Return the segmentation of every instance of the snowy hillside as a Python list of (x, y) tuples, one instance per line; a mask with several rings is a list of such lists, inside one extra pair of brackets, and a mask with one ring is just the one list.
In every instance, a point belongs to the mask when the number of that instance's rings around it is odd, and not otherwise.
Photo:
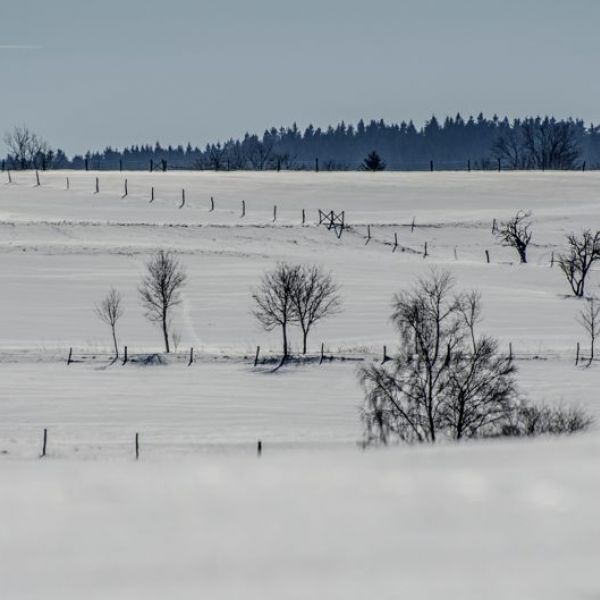
[[(380, 359), (384, 344), (392, 351), (397, 340), (389, 320), (391, 296), (434, 268), (451, 270), (458, 287), (482, 292), (483, 330), (497, 337), (504, 352), (513, 349), (522, 393), (539, 402), (580, 404), (600, 420), (600, 367), (575, 368), (575, 345), (586, 338), (576, 319), (580, 306), (552, 258), (563, 249), (567, 232), (600, 228), (600, 173), (222, 173), (200, 172), (137, 173), (43, 172), (38, 186), (33, 172), (4, 173), (0, 189), (0, 270), (2, 274), (0, 360), (0, 598), (369, 598), (593, 598), (600, 593), (597, 509), (600, 482), (598, 429), (571, 438), (361, 451), (361, 393), (355, 370), (363, 361)], [(262, 332), (251, 315), (251, 293), (264, 271), (282, 260), (321, 264), (340, 282), (345, 311), (315, 328), (309, 339), (309, 353), (317, 357), (323, 342), (328, 361), (286, 366), (273, 374), (269, 366), (252, 367), (256, 346), (267, 358), (280, 352), (279, 332)], [(159, 247), (176, 250), (189, 277), (173, 323), (181, 338), (177, 354), (163, 365), (110, 364), (111, 332), (94, 314), (94, 306), (112, 285), (124, 293), (125, 313), (119, 324), (119, 339), (133, 355), (161, 352), (160, 331), (145, 320), (136, 292), (148, 256)], [(492, 221), (506, 219), (520, 209), (533, 211), (533, 238), (528, 265), (520, 265), (514, 250), (500, 246), (491, 232)], [(340, 238), (318, 222), (320, 211), (344, 211), (347, 228)], [(48, 428), (48, 457), (39, 462), (43, 428)], [(141, 461), (133, 461), (134, 433), (140, 432)], [(194, 346), (195, 363), (187, 367), (187, 352)], [(599, 278), (592, 272), (589, 290), (597, 289)], [(255, 455), (259, 438), (265, 446), (260, 460)], [(291, 345), (298, 351), (301, 338), (294, 331)], [(65, 364), (71, 347), (77, 362)]]

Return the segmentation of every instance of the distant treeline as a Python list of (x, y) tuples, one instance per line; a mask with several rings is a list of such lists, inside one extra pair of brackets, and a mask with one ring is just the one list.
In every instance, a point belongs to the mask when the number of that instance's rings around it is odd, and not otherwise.
[(600, 126), (588, 126), (580, 119), (557, 120), (551, 117), (529, 117), (521, 119), (470, 117), (465, 121), (459, 114), (455, 118), (447, 117), (442, 123), (434, 116), (418, 129), (412, 121), (389, 125), (382, 120), (366, 123), (361, 120), (355, 125), (342, 123), (324, 130), (310, 125), (302, 132), (297, 126), (266, 130), (262, 136), (246, 133), (243, 138), (206, 145), (203, 149), (190, 144), (164, 147), (158, 142), (154, 145), (130, 146), (121, 151), (108, 147), (100, 152), (89, 152), (69, 158), (60, 150), (54, 151), (44, 141), (41, 148), (32, 148), (29, 152), (13, 137), (24, 128), (17, 128), (4, 138), (11, 151), (2, 165), (8, 168), (47, 168), (155, 170), (168, 169), (246, 170), (350, 170), (361, 169), (366, 156), (374, 150), (390, 170), (428, 170), (432, 168), (448, 170), (481, 169), (561, 169), (600, 168)]

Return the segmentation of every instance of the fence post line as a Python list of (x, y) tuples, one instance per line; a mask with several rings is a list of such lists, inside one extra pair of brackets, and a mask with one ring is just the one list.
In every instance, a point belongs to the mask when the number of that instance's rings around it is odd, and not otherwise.
[(489, 250), (486, 249), (485, 251), (486, 259), (486, 260), (489, 265), (490, 261), (490, 255)]
[(71, 364), (72, 360), (72, 346), (69, 350), (69, 353), (67, 361), (67, 366)]
[(243, 200), (241, 201), (242, 205), (242, 209), (241, 218), (243, 218), (245, 217), (246, 209), (246, 205), (245, 200)]
[(137, 431), (135, 434), (135, 457), (137, 461), (139, 458), (139, 434)]
[(579, 361), (580, 355), (580, 343), (578, 342), (577, 341), (576, 354), (575, 366), (577, 366)]
[(95, 179), (95, 193), (99, 193), (100, 189), (99, 184), (99, 179), (97, 176)]
[(428, 243), (426, 242), (424, 242), (424, 253), (423, 257), (424, 259), (428, 257), (429, 256), (428, 251)]
[(277, 218), (277, 207), (278, 206), (274, 205), (273, 212), (273, 222), (276, 222)]
[(155, 198), (155, 191), (153, 186), (151, 189), (151, 197), (150, 202), (153, 202)]
[(127, 177), (124, 182), (124, 193), (122, 196), (122, 198), (125, 198), (128, 194), (128, 184)]
[(211, 205), (211, 209), (210, 207), (209, 212), (211, 212), (215, 210), (215, 204), (213, 196), (210, 197)]
[(41, 184), (40, 183), (39, 172), (37, 169), (35, 172), (36, 181), (36, 185), (38, 188)]
[(128, 361), (128, 348), (125, 344), (124, 349), (124, 354), (123, 363), (121, 364), (125, 365)]
[(190, 347), (190, 351), (189, 358), (188, 367), (192, 365), (194, 361), (194, 351), (193, 347)]
[(305, 217), (306, 217), (305, 213), (305, 209), (302, 209), (302, 225), (306, 224), (305, 223)]
[(258, 363), (260, 351), (260, 346), (257, 346), (256, 349), (254, 361), (254, 365), (252, 366), (256, 367)]

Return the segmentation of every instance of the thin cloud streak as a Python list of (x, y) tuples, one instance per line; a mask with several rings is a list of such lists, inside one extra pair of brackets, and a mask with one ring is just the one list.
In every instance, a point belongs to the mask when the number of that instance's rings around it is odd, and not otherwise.
[(41, 46), (35, 45), (4, 45), (0, 44), (0, 50), (37, 50), (42, 48)]

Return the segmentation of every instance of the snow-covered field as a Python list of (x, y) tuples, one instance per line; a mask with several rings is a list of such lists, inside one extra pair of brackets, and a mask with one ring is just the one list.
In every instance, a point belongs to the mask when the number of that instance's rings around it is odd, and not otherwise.
[[(382, 345), (395, 346), (389, 318), (391, 296), (433, 267), (451, 270), (459, 287), (481, 290), (484, 310), (483, 328), (515, 352), (522, 391), (536, 401), (579, 403), (600, 419), (600, 368), (574, 368), (575, 343), (585, 340), (575, 317), (581, 304), (568, 296), (568, 286), (550, 257), (560, 251), (567, 232), (600, 227), (600, 173), (119, 173), (47, 172), (35, 188), (35, 174), (21, 171), (0, 187), (0, 270), (2, 277), (0, 344), (0, 598), (267, 598), (600, 598), (598, 504), (600, 493), (600, 438), (597, 429), (573, 439), (486, 443), (362, 452), (359, 448), (361, 391), (354, 376), (358, 361), (380, 357)], [(279, 336), (261, 331), (251, 318), (251, 289), (278, 260), (320, 263), (342, 284), (345, 312), (317, 327), (309, 340), (310, 352), (318, 353), (322, 341), (334, 362), (290, 366), (273, 373), (251, 365), (257, 344), (264, 355), (278, 352)], [(161, 246), (179, 251), (189, 279), (174, 325), (181, 335), (180, 356), (164, 366), (109, 365), (110, 334), (93, 313), (94, 305), (111, 285), (123, 291), (126, 312), (120, 324), (120, 339), (134, 354), (160, 351), (160, 332), (145, 321), (135, 294), (147, 256)], [(500, 247), (491, 234), (492, 219), (504, 219), (520, 208), (533, 211), (534, 236), (529, 265), (518, 265), (512, 250)], [(340, 239), (318, 223), (318, 210), (344, 212), (349, 228)], [(48, 458), (38, 461), (43, 427), (49, 429)], [(141, 461), (133, 461), (133, 436), (140, 432)], [(182, 352), (195, 348), (196, 362), (187, 368)], [(69, 348), (86, 361), (65, 365)], [(256, 440), (264, 443), (263, 457), (256, 459)], [(392, 253), (395, 232), (400, 247)], [(593, 273), (590, 290), (600, 283)], [(373, 238), (365, 245), (368, 224)], [(129, 194), (122, 198), (125, 178)]]

